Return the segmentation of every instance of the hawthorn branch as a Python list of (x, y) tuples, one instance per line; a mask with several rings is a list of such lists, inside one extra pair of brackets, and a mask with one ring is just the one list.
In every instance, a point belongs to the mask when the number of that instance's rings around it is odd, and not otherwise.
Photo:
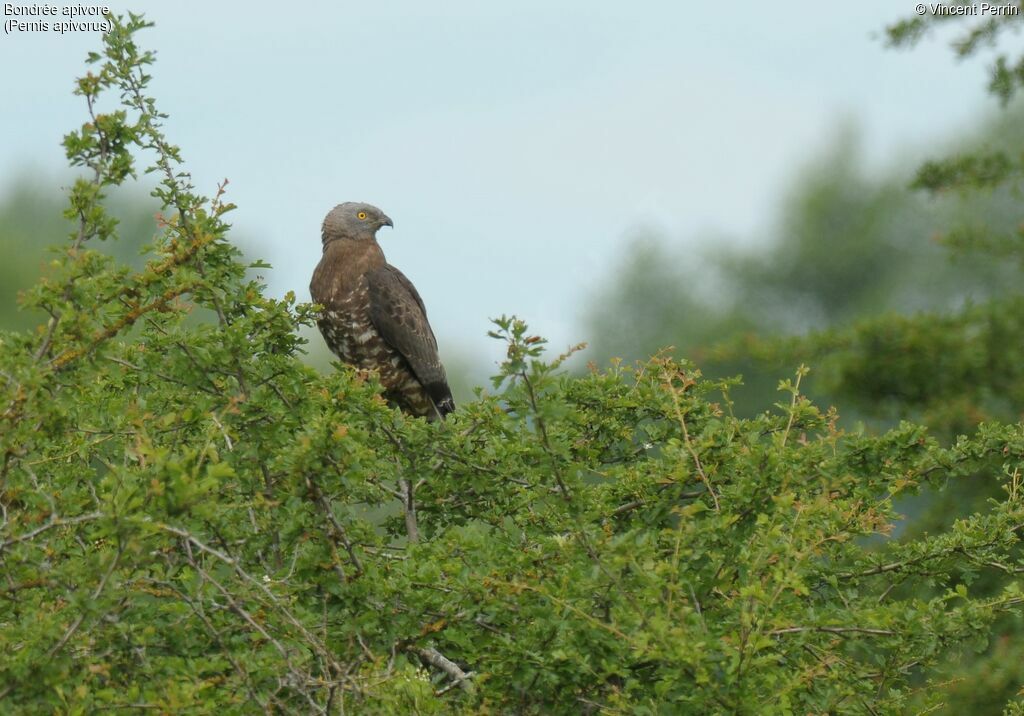
[(465, 672), (455, 663), (433, 648), (416, 648), (412, 650), (427, 664), (445, 673), (453, 681), (448, 686), (438, 691), (436, 695), (441, 695), (455, 687), (459, 687), (467, 691), (473, 691), (473, 686), (470, 680), (476, 672)]
[(561, 463), (556, 457), (549, 438), (546, 422), (540, 412), (536, 394), (533, 384), (525, 370), (518, 373), (526, 387), (536, 425), (540, 433), (545, 452), (552, 458), (553, 475), (564, 499), (568, 501), (572, 501), (572, 496), (561, 475)]
[[(104, 573), (90, 596), (91, 601), (96, 601), (104, 591), (109, 580), (120, 563), (120, 560), (124, 552), (124, 547), (122, 544), (112, 559), (108, 568)], [(61, 650), (78, 630), (86, 618), (86, 614), (83, 610), (75, 619), (65, 632), (61, 638), (47, 653), (46, 659), (50, 659)]]
[(892, 636), (897, 634), (892, 630), (858, 627), (840, 627), (818, 626), (794, 626), (769, 631), (768, 634), (774, 636), (796, 633), (815, 632), (839, 634), (856, 633), (880, 636)]
[(96, 333), (87, 345), (67, 350), (51, 360), (50, 365), (54, 372), (60, 371), (73, 361), (96, 350), (101, 344), (115, 336), (123, 330), (130, 327), (146, 314), (156, 310), (163, 310), (174, 299), (192, 290), (193, 285), (185, 285), (172, 287), (148, 304), (135, 306), (123, 316)]
[[(200, 544), (195, 540), (190, 538), (185, 540), (187, 549), (187, 560), (192, 567), (206, 581), (213, 585), (225, 600), (228, 608), (239, 617), (264, 639), (273, 646), (280, 655), (291, 672), (297, 683), (303, 682), (307, 675), (293, 663), (291, 651), (283, 644), (260, 623), (262, 619), (258, 620), (236, 599), (232, 592), (214, 577), (193, 555), (191, 546)], [(325, 713), (308, 692), (302, 690), (303, 695), (316, 712)], [(210, 553), (218, 553), (215, 549)], [(207, 548), (207, 552), (213, 548)]]
[[(291, 670), (297, 684), (306, 682), (306, 676), (291, 660), (292, 651), (269, 632), (269, 624), (263, 615), (258, 620), (255, 614), (247, 610), (237, 595), (216, 579), (194, 555), (193, 547), (231, 566), (237, 576), (256, 589), (252, 597), (257, 599), (261, 614), (275, 613), (293, 627), (302, 640), (303, 646), (315, 653), (325, 669), (334, 674), (346, 673), (344, 668), (338, 663), (332, 650), (309, 630), (282, 601), (270, 591), (267, 585), (243, 569), (238, 559), (206, 544), (187, 531), (165, 524), (156, 524), (157, 528), (180, 537), (184, 543), (188, 562), (202, 578), (214, 586), (226, 601), (229, 608), (247, 624), (275, 647)], [(317, 711), (323, 711), (304, 690), (303, 695)]]
[(405, 524), (408, 538), (411, 543), (415, 543), (419, 541), (419, 535), (414, 492), (414, 487), (410, 481), (404, 478), (400, 480), (402, 503), (403, 503)]
[[(347, 553), (356, 572), (353, 578), (360, 576), (365, 570), (345, 530), (337, 519), (329, 502), (314, 480), (307, 476), (306, 484), (312, 495), (316, 504), (330, 523), (328, 534), (332, 544), (332, 549), (336, 550), (335, 545), (340, 542)], [(348, 578), (335, 559), (335, 566), (342, 581), (348, 581)]]
[[(104, 135), (103, 130), (97, 122), (94, 104), (94, 98), (92, 94), (86, 93), (85, 97), (92, 126), (100, 138), (99, 144), (100, 152), (100, 162), (86, 160), (86, 164), (93, 170), (93, 177), (90, 183), (94, 189), (98, 191), (102, 184), (103, 173), (102, 166), (106, 160), (108, 143)], [(46, 354), (50, 347), (57, 328), (63, 316), (60, 312), (50, 312), (51, 317), (48, 322), (45, 335), (34, 355), (34, 359), (38, 361)], [(74, 252), (88, 239), (87, 232), (87, 221), (84, 210), (80, 209), (78, 213), (79, 217), (79, 227), (70, 251)], [(65, 301), (70, 299), (74, 280), (72, 276), (66, 282), (62, 294)]]
[[(407, 536), (411, 544), (419, 541), (418, 520), (416, 512), (415, 495), (416, 485), (406, 478), (400, 477), (398, 481), (399, 490), (395, 491), (381, 485), (384, 489), (397, 497), (402, 504)], [(381, 425), (382, 430), (399, 452), (407, 456), (411, 465), (416, 465), (416, 457), (407, 452), (401, 440), (386, 426)], [(403, 472), (401, 462), (396, 454), (395, 461), (399, 475)]]
[[(969, 550), (973, 549), (982, 550), (1000, 543), (1003, 537), (998, 537), (980, 544), (966, 545), (958, 544), (954, 546), (905, 560), (893, 562), (881, 565), (859, 572), (846, 572), (835, 575), (840, 579), (853, 579), (893, 572), (902, 571), (920, 563), (944, 559), (960, 553), (973, 563), (988, 566), (1005, 571), (1012, 569), (1013, 571), (1007, 573), (1017, 573), (1023, 570), (1016, 568), (1009, 568), (1005, 565), (989, 560), (973, 558)], [(1008, 529), (1012, 534), (1024, 530), (1024, 524), (1018, 524)]]
[[(613, 510), (609, 515), (613, 517), (621, 515), (648, 504), (650, 500), (641, 498), (621, 505)], [(694, 499), (706, 493), (703, 491), (689, 491), (680, 493), (677, 498), (681, 500)], [(659, 487), (656, 492), (656, 497), (667, 489), (673, 484), (666, 484)]]
[(671, 381), (666, 381), (665, 385), (672, 399), (674, 410), (682, 430), (685, 445), (693, 461), (698, 475), (712, 498), (716, 512), (720, 512), (720, 507), (718, 498), (702, 465), (699, 455), (694, 447), (690, 437), (684, 415), (675, 388), (672, 386)]
[(55, 515), (51, 515), (50, 519), (42, 525), (26, 533), (0, 541), (0, 555), (10, 546), (33, 539), (40, 534), (56, 527), (72, 525), (93, 521), (103, 518), (105, 515), (100, 512), (94, 512), (72, 517), (62, 517)]

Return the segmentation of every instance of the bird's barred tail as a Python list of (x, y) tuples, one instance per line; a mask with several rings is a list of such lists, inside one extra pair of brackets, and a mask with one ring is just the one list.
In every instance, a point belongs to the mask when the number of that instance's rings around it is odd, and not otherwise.
[(449, 387), (446, 382), (435, 382), (425, 386), (428, 394), (435, 407), (437, 418), (444, 419), (446, 415), (454, 411), (456, 407)]

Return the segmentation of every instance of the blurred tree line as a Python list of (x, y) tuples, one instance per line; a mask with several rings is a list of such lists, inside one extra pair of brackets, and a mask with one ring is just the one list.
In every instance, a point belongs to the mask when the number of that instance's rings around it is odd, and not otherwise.
[[(0, 330), (23, 330), (37, 327), (46, 317), (29, 308), (19, 308), (18, 298), (21, 293), (32, 287), (46, 270), (47, 263), (54, 259), (53, 248), (64, 244), (76, 227), (65, 215), (67, 201), (62, 186), (72, 180), (49, 179), (35, 174), (28, 168), (9, 182), (7, 190), (0, 195), (0, 323)], [(111, 198), (111, 214), (118, 218), (124, 241), (104, 245), (104, 249), (119, 260), (137, 268), (142, 264), (141, 249), (157, 231), (156, 223), (145, 197), (114, 191)]]
[[(770, 401), (780, 376), (788, 375), (795, 358), (817, 358), (815, 368), (834, 346), (823, 343), (765, 343), (762, 339), (813, 334), (836, 337), (827, 330), (851, 326), (868, 317), (954, 312), (1020, 291), (1020, 270), (1013, 262), (993, 260), (992, 255), (951, 246), (950, 227), (983, 227), (996, 232), (1015, 232), (1021, 218), (1018, 193), (1010, 186), (984, 192), (927, 194), (912, 186), (905, 162), (877, 173), (869, 169), (855, 129), (841, 126), (832, 145), (805, 166), (782, 196), (775, 227), (743, 249), (722, 249), (721, 237), (695, 237), (680, 243), (648, 233), (633, 238), (601, 292), (592, 296), (585, 314), (586, 335), (593, 337), (591, 358), (601, 364), (613, 357), (640, 360), (671, 345), (677, 354), (696, 360), (708, 376), (744, 376), (734, 396), (738, 414), (746, 414)], [(907, 416), (907, 407), (896, 393), (889, 405), (859, 391), (845, 390), (841, 380), (829, 370), (815, 370), (807, 379), (808, 394), (842, 402), (847, 417)], [(954, 143), (956, 153), (969, 153), (997, 146), (1010, 152), (1024, 153), (1024, 103), (983, 122), (976, 136)]]

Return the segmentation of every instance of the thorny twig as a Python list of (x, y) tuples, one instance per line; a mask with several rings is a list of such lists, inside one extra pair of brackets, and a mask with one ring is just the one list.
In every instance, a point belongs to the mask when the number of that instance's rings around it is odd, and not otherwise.
[(426, 663), (442, 671), (452, 679), (452, 683), (437, 692), (437, 695), (441, 695), (453, 688), (459, 687), (465, 690), (472, 690), (472, 684), (470, 680), (476, 672), (465, 672), (455, 663), (433, 648), (418, 648), (413, 651)]

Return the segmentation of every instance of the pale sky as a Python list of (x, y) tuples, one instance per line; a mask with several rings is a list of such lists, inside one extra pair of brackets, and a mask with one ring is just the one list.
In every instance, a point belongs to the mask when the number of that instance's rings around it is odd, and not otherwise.
[[(379, 235), (386, 254), (420, 289), (443, 350), (496, 359), (487, 317), (519, 313), (557, 349), (588, 338), (578, 320), (586, 297), (612, 270), (626, 240), (640, 228), (654, 229), (681, 243), (716, 234), (753, 242), (771, 230), (774, 208), (798, 168), (832, 139), (837, 120), (854, 120), (875, 166), (973, 128), (970, 123), (996, 104), (984, 93), (984, 62), (956, 63), (943, 40), (933, 40), (910, 52), (885, 49), (880, 36), (885, 25), (914, 11), (912, 1), (734, 3), (638, 2), (631, 3), (450, 0), (435, 8), (413, 1), (313, 2), (148, 2), (111, 6), (142, 11), (157, 27), (140, 34), (139, 43), (158, 52), (152, 89), (197, 186), (209, 194), (227, 176), (235, 230), (275, 267), (265, 275), (275, 296), (292, 290), (308, 301), (308, 279), (320, 253), (319, 226), (327, 210), (346, 199), (373, 202), (392, 217), (396, 227)], [(84, 105), (71, 91), (87, 51), (100, 48), (98, 35), (1, 35), (0, 190), (27, 168), (64, 184), (62, 135), (85, 120)]]

